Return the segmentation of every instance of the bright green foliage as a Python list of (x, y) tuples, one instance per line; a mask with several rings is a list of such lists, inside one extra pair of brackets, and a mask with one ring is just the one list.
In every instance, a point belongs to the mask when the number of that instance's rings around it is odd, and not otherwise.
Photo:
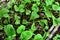
[(3, 15), (8, 13), (10, 11), (8, 9), (4, 8), (1, 10), (0, 11), (0, 18), (4, 16)]
[(60, 35), (59, 34), (55, 34), (57, 35), (52, 39), (55, 40), (60, 40)]
[(26, 15), (30, 15), (31, 11), (30, 10), (26, 10)]
[(35, 27), (35, 23), (32, 23), (31, 28), (32, 33), (33, 32), (37, 30), (36, 25)]
[(49, 36), (49, 33), (48, 32), (44, 32), (43, 39), (44, 40)]
[(16, 1), (14, 0), (10, 0), (11, 3), (14, 3)]
[(41, 34), (36, 34), (38, 35), (35, 35), (33, 40), (43, 40), (43, 38)]
[(12, 40), (12, 38), (8, 37), (3, 40)]
[(29, 3), (31, 3), (31, 0), (24, 0), (24, 2)]
[(25, 26), (23, 25), (19, 26), (17, 29), (17, 33), (20, 34), (25, 30)]
[(40, 20), (39, 23), (43, 28), (45, 23), (46, 26), (45, 27), (46, 31), (49, 27), (48, 25), (48, 21), (44, 19), (42, 20)]
[(7, 20), (4, 20), (4, 24), (8, 24)]
[(58, 24), (58, 19), (57, 19), (53, 16), (52, 15), (53, 22), (53, 26), (57, 26)]
[(32, 11), (31, 15), (30, 20), (33, 20), (40, 17), (39, 16), (37, 13), (38, 12)]
[(59, 10), (60, 12), (60, 6), (53, 4), (52, 7), (53, 10)]
[(20, 4), (19, 6), (19, 10), (21, 13), (25, 11), (24, 8), (24, 4)]
[(19, 16), (16, 14), (14, 15), (15, 19), (16, 20), (20, 19), (20, 16)]
[(14, 5), (14, 7), (15, 11), (19, 11), (19, 7), (18, 9), (17, 5)]
[(60, 18), (57, 18), (57, 21), (60, 22)]
[(52, 17), (53, 16), (51, 12), (45, 7), (44, 8), (45, 12), (44, 10), (46, 16), (48, 17)]
[(7, 18), (11, 17), (7, 14), (4, 14), (3, 17)]
[(20, 17), (16, 14), (14, 15), (15, 21), (16, 26), (17, 25), (20, 24)]
[(39, 10), (38, 6), (35, 4), (32, 5), (32, 10), (38, 12)]
[(22, 24), (27, 24), (29, 22), (25, 19), (23, 19)]
[(0, 30), (4, 29), (3, 28), (2, 24), (1, 26), (0, 24)]
[(15, 34), (15, 30), (13, 26), (14, 25), (9, 24), (5, 26), (4, 25), (4, 30), (7, 36), (14, 36)]
[(21, 39), (22, 40), (28, 40), (32, 37), (33, 33), (30, 31), (25, 31), (23, 32), (22, 32), (20, 37)]
[[(17, 35), (18, 33), (20, 35), (20, 39), (18, 40), (46, 40), (46, 39), (49, 35), (49, 33), (47, 32), (49, 28), (50, 24), (50, 19), (52, 21), (51, 24), (56, 27), (60, 21), (60, 13), (59, 15), (60, 11), (60, 2), (59, 4), (58, 0), (56, 0), (58, 2), (55, 2), (55, 0), (7, 0), (8, 1), (10, 1), (5, 3), (7, 4), (4, 4), (5, 2), (1, 2), (0, 5), (0, 30), (3, 30), (4, 28), (4, 31), (7, 36), (7, 37), (3, 39), (5, 40), (14, 40), (15, 36), (17, 36), (16, 33), (17, 31)], [(60, 40), (59, 37), (60, 39), (60, 35), (56, 35), (53, 39), (54, 40)], [(43, 35), (39, 34), (40, 32), (38, 32), (38, 34), (35, 33), (36, 31), (41, 31), (42, 34), (44, 31), (44, 34)], [(16, 28), (16, 32), (15, 31), (14, 27), (15, 29), (15, 24), (16, 26), (17, 30)], [(1, 36), (3, 33), (0, 34)], [(38, 26), (36, 27), (35, 25), (36, 25)], [(18, 26), (19, 26), (18, 29), (17, 26)], [(49, 25), (48, 23), (49, 21)], [(38, 23), (36, 24), (34, 23)], [(57, 13), (59, 14), (56, 14)], [(57, 16), (59, 17), (56, 17)], [(14, 25), (11, 25), (12, 24)], [(29, 27), (26, 27), (27, 26)]]
[(53, 4), (54, 0), (46, 0), (46, 6), (49, 6)]
[(15, 22), (16, 25), (20, 24), (20, 20), (18, 18)]

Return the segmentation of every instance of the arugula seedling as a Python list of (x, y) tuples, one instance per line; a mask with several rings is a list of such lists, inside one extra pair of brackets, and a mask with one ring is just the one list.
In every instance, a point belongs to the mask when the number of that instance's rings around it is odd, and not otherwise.
[(25, 19), (23, 19), (22, 24), (27, 24), (29, 22)]
[(38, 35), (35, 35), (33, 40), (43, 40), (43, 36), (40, 34), (36, 34)]
[(51, 1), (47, 0), (44, 2), (46, 2), (46, 6), (49, 6), (53, 4), (54, 0), (49, 0)]
[(12, 38), (8, 37), (3, 40), (14, 40)]
[(16, 25), (20, 24), (20, 20), (18, 18), (15, 22)]
[(46, 25), (45, 28), (47, 31), (49, 27), (48, 25), (48, 21), (44, 19), (39, 21), (38, 21), (41, 26), (44, 27), (44, 23)]
[(22, 40), (28, 40), (32, 37), (33, 33), (30, 31), (25, 31), (23, 32), (22, 32), (20, 37), (21, 39)]
[(14, 16), (15, 20), (21, 19), (19, 18), (21, 17), (17, 15), (17, 12)]
[(24, 0), (24, 2), (29, 3), (31, 3), (31, 0)]
[(34, 22), (33, 24), (32, 22), (31, 29), (29, 29), (33, 32), (37, 30), (37, 29)]
[(53, 4), (52, 7), (52, 9), (56, 11), (60, 11), (60, 6), (58, 5)]
[(5, 15), (3, 14), (8, 14), (9, 10), (5, 8), (4, 7), (1, 11), (0, 9), (0, 18), (1, 18)]
[(21, 12), (21, 13), (25, 11), (24, 7), (25, 5), (24, 4), (20, 4), (19, 7), (19, 12)]
[(5, 18), (4, 23), (4, 24), (8, 24), (8, 22)]
[(32, 11), (31, 15), (30, 20), (35, 20), (33, 19), (39, 18), (39, 16), (36, 11)]
[(15, 11), (19, 11), (19, 7), (16, 6), (18, 5), (14, 5), (14, 9)]
[(23, 25), (19, 26), (17, 29), (17, 33), (20, 34), (25, 30), (25, 26)]
[(31, 11), (30, 10), (26, 10), (26, 15), (30, 15)]
[(15, 0), (10, 0), (10, 3), (15, 3)]
[(7, 36), (11, 36), (12, 37), (16, 35), (15, 33), (15, 29), (14, 29), (13, 25), (9, 24), (5, 26), (4, 25), (4, 30)]
[(32, 5), (32, 10), (38, 12), (39, 10), (38, 6), (35, 4)]
[(60, 40), (60, 35), (59, 34), (55, 34), (57, 35), (52, 39), (55, 40)]

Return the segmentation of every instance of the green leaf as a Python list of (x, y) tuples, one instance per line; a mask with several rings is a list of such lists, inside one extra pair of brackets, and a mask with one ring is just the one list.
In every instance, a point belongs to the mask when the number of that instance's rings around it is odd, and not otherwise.
[(60, 35), (59, 34), (55, 34), (57, 35), (53, 37), (53, 40), (60, 40)]
[(15, 0), (10, 0), (11, 3), (15, 3)]
[(31, 3), (31, 0), (23, 0), (27, 3)]
[(59, 2), (55, 2), (55, 4), (59, 6)]
[(4, 29), (3, 28), (2, 24), (1, 26), (0, 24), (0, 30)]
[(58, 20), (54, 17), (52, 17), (53, 21), (53, 26), (57, 26), (58, 24)]
[(60, 22), (60, 18), (57, 18), (57, 21)]
[(15, 11), (19, 11), (19, 7), (18, 9), (17, 5), (14, 5), (14, 7)]
[(15, 22), (16, 25), (20, 24), (20, 20), (18, 18)]
[(52, 5), (52, 9), (55, 10), (60, 10), (60, 7), (57, 5)]
[(53, 4), (54, 0), (46, 0), (46, 6), (49, 6)]
[(22, 33), (25, 29), (25, 27), (26, 26), (22, 25), (17, 28), (17, 32), (18, 34)]
[(48, 30), (49, 28), (49, 26), (45, 26), (45, 29)]
[(32, 5), (32, 10), (38, 12), (39, 10), (38, 6), (35, 4)]
[(16, 14), (14, 15), (15, 19), (16, 20), (20, 19), (20, 16), (19, 16)]
[(57, 26), (58, 24), (57, 20), (55, 19), (53, 19), (53, 26)]
[(14, 25), (9, 24), (5, 26), (4, 25), (4, 30), (7, 36), (15, 36), (16, 34), (15, 35), (15, 30), (13, 26)]
[(4, 16), (3, 15), (8, 13), (10, 11), (8, 9), (4, 8), (1, 10), (0, 11), (0, 18)]
[(26, 10), (26, 15), (30, 15), (31, 11), (30, 10)]
[(49, 35), (49, 33), (48, 32), (44, 32), (43, 39), (45, 40)]
[(35, 27), (35, 23), (34, 22), (31, 26), (31, 31), (33, 32), (37, 30), (36, 25)]
[(43, 40), (43, 38), (41, 34), (36, 34), (38, 35), (35, 35), (33, 40)]
[(7, 18), (11, 17), (7, 14), (2, 15), (6, 18)]
[(25, 19), (23, 19), (22, 24), (27, 24), (29, 22)]
[(5, 18), (4, 23), (4, 24), (8, 24), (8, 22)]
[(12, 39), (8, 37), (3, 40), (12, 40)]
[(45, 7), (44, 8), (45, 12), (44, 10), (46, 16), (52, 18), (53, 14)]
[(36, 5), (39, 6), (40, 5), (40, 1), (36, 2)]
[(28, 40), (32, 37), (33, 33), (30, 31), (25, 31), (21, 33), (21, 38), (20, 36), (21, 40)]
[(19, 5), (19, 10), (21, 13), (25, 11), (24, 8), (24, 4), (20, 4), (22, 5)]
[(32, 11), (31, 15), (30, 20), (33, 20), (40, 17), (39, 16), (37, 13), (38, 12)]
[(42, 20), (41, 21), (40, 19), (39, 24), (43, 27), (45, 23), (46, 27), (48, 26), (48, 21), (44, 19)]

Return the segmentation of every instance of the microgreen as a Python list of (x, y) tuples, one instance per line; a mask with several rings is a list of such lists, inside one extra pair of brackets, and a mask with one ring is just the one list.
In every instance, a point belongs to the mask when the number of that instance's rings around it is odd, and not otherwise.
[(19, 26), (17, 29), (17, 33), (20, 34), (25, 30), (25, 26), (23, 25)]
[(4, 30), (7, 36), (11, 36), (15, 35), (15, 30), (13, 26), (14, 25), (9, 24), (5, 26), (4, 25)]
[[(59, 4), (58, 0), (5, 0), (7, 1), (2, 0), (5, 2), (1, 2), (1, 0), (0, 1), (0, 31), (5, 31), (0, 33), (3, 33), (0, 35), (1, 37), (2, 34), (7, 35), (0, 38), (0, 39), (3, 38), (3, 40), (15, 40), (18, 35), (18, 39), (16, 40), (20, 39), (18, 40), (46, 40), (46, 39), (49, 35), (49, 31), (48, 31), (51, 26), (55, 26), (56, 27), (60, 22), (60, 2)], [(52, 38), (54, 40), (60, 40), (60, 35), (57, 34), (57, 35)]]
[(54, 36), (53, 40), (60, 40), (60, 35), (58, 34), (55, 35), (57, 36)]
[(41, 34), (36, 34), (38, 35), (35, 35), (33, 40), (43, 40), (43, 38)]
[(32, 11), (31, 15), (30, 20), (33, 20), (40, 17), (39, 16), (37, 13), (38, 12)]
[(21, 38), (20, 36), (21, 40), (28, 40), (32, 37), (33, 33), (30, 31), (25, 31), (21, 33)]
[(49, 0), (51, 1), (47, 0), (46, 1), (46, 6), (48, 6), (53, 5), (51, 4), (55, 1), (53, 0)]
[(10, 11), (8, 9), (4, 8), (0, 10), (0, 18), (4, 16), (3, 15), (8, 13)]
[(36, 25), (35, 27), (35, 23), (34, 22), (31, 26), (31, 31), (33, 32), (37, 30)]

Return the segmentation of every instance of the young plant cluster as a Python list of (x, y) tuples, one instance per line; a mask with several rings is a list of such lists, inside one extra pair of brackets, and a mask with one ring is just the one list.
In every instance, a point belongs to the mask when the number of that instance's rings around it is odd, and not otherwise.
[[(14, 39), (19, 40), (46, 40), (46, 39), (49, 35), (49, 31), (48, 33), (49, 28), (53, 25), (55, 28), (57, 26), (60, 21), (60, 5), (59, 1), (55, 0), (9, 0), (11, 1), (6, 1), (6, 4), (2, 3), (0, 3), (0, 31), (3, 31), (5, 33), (3, 34), (7, 36), (2, 39), (5, 40), (16, 40)], [(53, 37), (52, 40), (60, 40), (60, 35), (59, 34), (55, 34), (57, 35)], [(17, 37), (18, 35), (18, 39)]]

